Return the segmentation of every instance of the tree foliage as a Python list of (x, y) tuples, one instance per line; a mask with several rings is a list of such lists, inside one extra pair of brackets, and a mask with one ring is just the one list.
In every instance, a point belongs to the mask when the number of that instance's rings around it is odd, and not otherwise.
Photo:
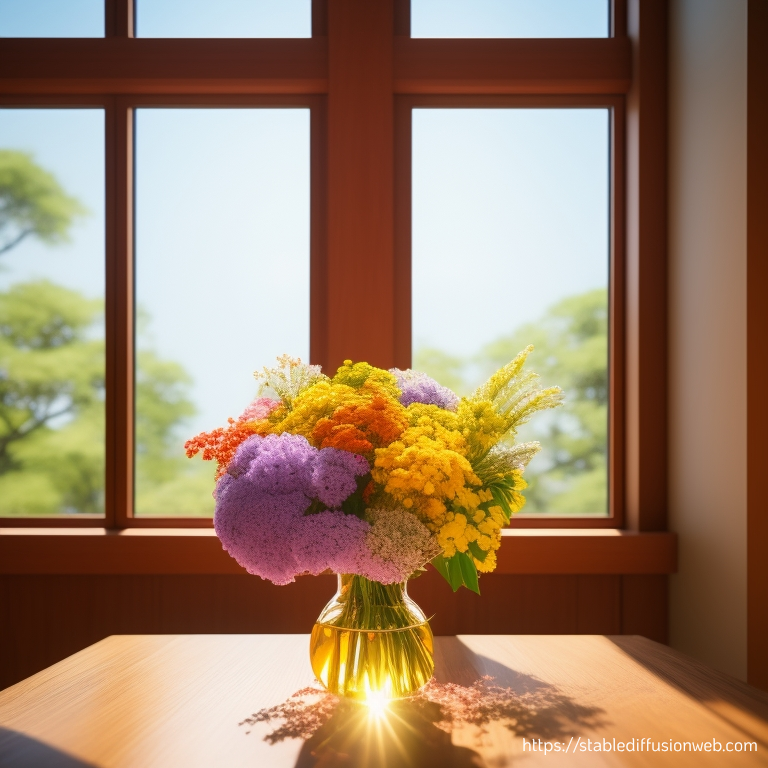
[[(102, 303), (46, 280), (15, 285), (0, 294), (0, 495), (3, 514), (54, 514), (64, 512), (102, 513), (104, 492), (104, 342), (101, 330)], [(195, 410), (189, 395), (190, 377), (178, 363), (161, 359), (153, 351), (141, 351), (135, 389), (137, 482), (149, 496), (160, 494), (163, 503), (144, 500), (152, 512), (184, 511), (167, 506), (174, 500), (161, 490), (170, 483), (182, 487), (187, 477), (194, 483), (201, 469), (191, 466), (180, 449), (179, 429)], [(204, 480), (210, 486), (210, 472)]]
[[(0, 514), (9, 515), (76, 513), (101, 514), (104, 508), (105, 432), (105, 352), (102, 302), (46, 280), (14, 284), (0, 294)], [(137, 411), (136, 432), (137, 484), (144, 489), (142, 501), (149, 512), (206, 513), (207, 507), (187, 509), (175, 502), (180, 496), (186, 501), (195, 495), (182, 491), (188, 485), (198, 491), (200, 467), (192, 466), (182, 454), (178, 432), (195, 409), (189, 397), (189, 376), (179, 364), (163, 360), (150, 350), (140, 352), (135, 391)], [(81, 203), (66, 194), (53, 175), (36, 165), (28, 154), (0, 149), (0, 255), (18, 245), (31, 234), (52, 245), (66, 239), (74, 216), (86, 212)], [(210, 471), (203, 480), (210, 486)]]
[(568, 514), (605, 514), (607, 509), (608, 339), (607, 290), (597, 289), (564, 299), (549, 309), (540, 320), (523, 326), (483, 348), (478, 355), (470, 359), (462, 359), (434, 349), (419, 350), (413, 364), (448, 386), (451, 381), (460, 394), (467, 393), (491, 372), (508, 362), (528, 343), (535, 347), (530, 359), (531, 367), (540, 374), (544, 383), (560, 385), (565, 393), (565, 407), (543, 415), (520, 430), (518, 440), (540, 440), (544, 449), (532, 461), (525, 474), (529, 487), (525, 492), (527, 503), (523, 511)]
[(26, 238), (33, 235), (50, 244), (66, 241), (73, 218), (88, 212), (80, 202), (66, 193), (53, 175), (36, 164), (29, 153), (6, 149), (0, 151), (0, 255), (18, 245)]

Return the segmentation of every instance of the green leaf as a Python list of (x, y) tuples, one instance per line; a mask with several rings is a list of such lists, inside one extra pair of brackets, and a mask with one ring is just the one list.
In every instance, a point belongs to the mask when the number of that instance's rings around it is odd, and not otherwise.
[(477, 570), (471, 557), (467, 553), (457, 552), (451, 560), (458, 560), (462, 576), (462, 580), (465, 586), (477, 594), (480, 595)]
[(449, 582), (454, 592), (456, 592), (464, 583), (463, 571), (459, 557), (460, 553), (457, 552), (454, 556), (447, 560)]
[(473, 541), (468, 543), (469, 549), (473, 557), (481, 562), (484, 562), (488, 554), (488, 553), (480, 548), (476, 542)]
[(437, 555), (431, 562), (431, 563), (444, 579), (450, 584), (450, 579), (448, 569), (447, 560), (441, 555)]
[(371, 477), (369, 473), (364, 476), (357, 478), (357, 489), (345, 500), (341, 503), (341, 509), (345, 514), (352, 515), (365, 519), (366, 504), (363, 499), (363, 493)]
[(479, 594), (477, 570), (470, 556), (465, 553), (458, 552), (449, 559), (439, 555), (431, 561), (436, 570), (445, 578), (455, 593), (462, 585)]

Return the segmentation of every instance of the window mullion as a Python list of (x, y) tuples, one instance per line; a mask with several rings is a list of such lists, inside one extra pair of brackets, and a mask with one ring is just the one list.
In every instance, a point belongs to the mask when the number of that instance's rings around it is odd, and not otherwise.
[(106, 374), (106, 455), (105, 500), (107, 527), (125, 528), (133, 510), (133, 380), (134, 362), (133, 337), (133, 110), (124, 99), (115, 98), (107, 111), (106, 164), (106, 327), (107, 349)]
[(134, 37), (135, 21), (135, 0), (104, 0), (105, 4), (105, 37), (125, 37), (130, 38)]

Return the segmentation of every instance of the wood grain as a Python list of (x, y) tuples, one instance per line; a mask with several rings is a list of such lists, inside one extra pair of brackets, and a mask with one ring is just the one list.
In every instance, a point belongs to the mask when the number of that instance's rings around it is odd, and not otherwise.
[[(393, 734), (408, 735), (409, 753), (430, 756), (418, 765), (505, 765), (524, 757), (526, 765), (733, 765), (768, 765), (768, 695), (712, 671), (645, 639), (595, 636), (462, 636), (436, 639), (436, 682), (468, 687), (487, 674), (503, 689), (509, 703), (520, 702), (522, 715), (512, 731), (504, 725), (495, 710), (484, 717), (484, 734), (467, 724), (435, 739), (435, 725), (417, 717), (418, 710), (406, 702), (391, 709), (408, 719), (408, 729), (400, 728), (390, 714), (391, 731), (380, 724), (360, 728), (347, 742), (349, 752), (360, 753), (361, 741), (370, 738), (384, 750), (387, 760), (374, 759), (354, 765), (412, 765), (407, 756), (399, 755)], [(270, 745), (264, 738), (277, 724), (257, 724), (249, 729), (237, 725), (254, 711), (279, 704), (312, 681), (305, 635), (112, 636), (0, 694), (0, 765), (132, 766), (271, 766), (350, 765), (344, 754), (332, 754), (314, 739), (315, 755), (298, 739), (289, 738)], [(541, 735), (565, 746), (571, 737), (601, 741), (649, 739), (668, 742), (755, 742), (758, 751), (740, 754), (727, 763), (722, 753), (581, 752), (561, 755), (530, 751), (530, 742)], [(335, 717), (321, 732), (322, 741), (333, 743), (350, 725)]]

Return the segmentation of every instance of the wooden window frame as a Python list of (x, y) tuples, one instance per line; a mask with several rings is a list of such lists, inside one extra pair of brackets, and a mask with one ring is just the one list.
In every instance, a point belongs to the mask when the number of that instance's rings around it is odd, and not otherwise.
[[(410, 363), (405, 347), (407, 313), (397, 311), (410, 287), (403, 284), (409, 236), (402, 212), (404, 167), (396, 131), (405, 104), (428, 103), (591, 104), (613, 108), (614, 134), (625, 138), (613, 143), (613, 235), (611, 377), (612, 435), (611, 518), (523, 519), (514, 522), (519, 528), (558, 529), (540, 532), (550, 573), (559, 572), (563, 541), (654, 541), (664, 551), (665, 573), (674, 569), (674, 537), (666, 529), (666, 0), (612, 0), (612, 37), (600, 39), (439, 40), (409, 38), (409, 0), (314, 0), (311, 39), (211, 40), (133, 38), (132, 0), (105, 0), (106, 39), (5, 39), (0, 50), (0, 106), (101, 106), (106, 110), (107, 258), (107, 461), (105, 518), (91, 519), (1, 518), (0, 552), (26, 540), (30, 553), (60, 530), (62, 542), (80, 540), (71, 529), (84, 528), (81, 542), (153, 540), (151, 531), (137, 538), (119, 535), (153, 528), (165, 547), (183, 547), (198, 534), (211, 538), (209, 518), (132, 518), (132, 174), (131, 110), (141, 106), (309, 106), (312, 115), (311, 358), (331, 370), (348, 356), (385, 367)], [(530, 545), (536, 531), (513, 530), (505, 534)], [(376, 284), (376, 292), (359, 290), (365, 284)]]

